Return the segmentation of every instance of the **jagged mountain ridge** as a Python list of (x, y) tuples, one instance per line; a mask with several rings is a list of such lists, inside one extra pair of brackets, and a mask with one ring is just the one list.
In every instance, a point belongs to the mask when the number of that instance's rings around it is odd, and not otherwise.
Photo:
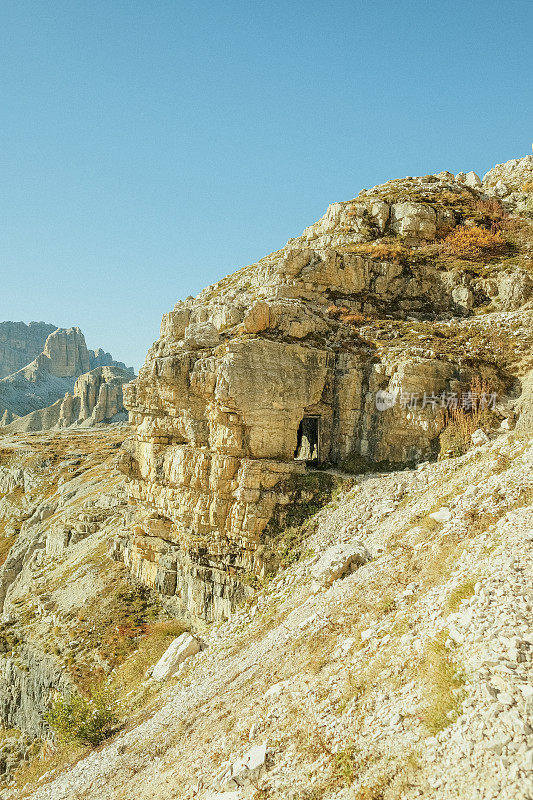
[(77, 378), (72, 393), (68, 392), (51, 406), (31, 412), (5, 425), (3, 430), (4, 434), (31, 432), (76, 426), (87, 427), (104, 423), (123, 422), (127, 420), (127, 413), (123, 405), (122, 386), (132, 379), (132, 372), (113, 366), (95, 367)]
[(125, 367), (124, 363), (114, 361), (110, 354), (100, 349), (93, 351), (87, 348), (83, 334), (78, 327), (64, 329), (57, 329), (48, 335), (42, 351), (35, 359), (13, 374), (7, 376), (0, 380), (0, 413), (9, 412), (5, 422), (11, 422), (11, 416), (18, 417), (24, 416), (34, 411), (48, 407), (73, 390), (76, 379), (81, 375), (101, 366), (112, 366), (129, 371), (133, 377), (133, 370)]

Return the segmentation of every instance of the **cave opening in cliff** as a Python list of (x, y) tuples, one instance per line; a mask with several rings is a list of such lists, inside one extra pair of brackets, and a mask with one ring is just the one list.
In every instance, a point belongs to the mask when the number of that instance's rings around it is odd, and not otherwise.
[(316, 415), (304, 416), (299, 425), (297, 436), (297, 446), (295, 452), (295, 460), (310, 462), (318, 462), (320, 455), (319, 438), (320, 440), (320, 417)]

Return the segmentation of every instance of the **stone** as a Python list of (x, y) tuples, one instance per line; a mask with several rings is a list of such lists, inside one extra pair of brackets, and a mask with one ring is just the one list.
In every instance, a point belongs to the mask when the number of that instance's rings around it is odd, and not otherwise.
[(430, 513), (429, 517), (437, 522), (442, 523), (446, 523), (451, 519), (452, 515), (451, 511), (447, 506), (443, 506), (437, 511)]
[(500, 196), (505, 196), (509, 194), (509, 190), (506, 184), (501, 180), (498, 180), (494, 188), (495, 192)]
[(452, 291), (452, 297), (455, 305), (462, 309), (467, 310), (471, 309), (473, 304), (473, 294), (469, 287), (463, 286), (456, 286)]
[(335, 580), (345, 577), (356, 570), (360, 566), (366, 563), (371, 559), (371, 555), (361, 542), (354, 542), (343, 545), (335, 545), (327, 549), (324, 553), (312, 568), (311, 573), (314, 579), (322, 585), (327, 586), (331, 585)]
[(480, 446), (488, 443), (490, 440), (486, 433), (482, 429), (478, 429), (472, 433), (471, 438), (472, 443), (476, 446)]
[(265, 302), (258, 302), (253, 306), (245, 317), (243, 323), (245, 330), (249, 333), (258, 333), (268, 328), (270, 323), (270, 312), (269, 305)]
[(480, 177), (473, 171), (469, 171), (466, 175), (464, 183), (468, 186), (472, 188), (477, 188), (481, 187), (482, 183)]
[(239, 759), (233, 763), (228, 777), (223, 788), (232, 790), (237, 788), (249, 786), (256, 783), (261, 777), (266, 769), (267, 741), (262, 744), (253, 746)]
[(436, 232), (436, 221), (437, 219), (435, 210), (429, 206), (419, 203), (407, 203), (394, 204), (391, 208), (391, 226), (394, 231), (400, 235), (410, 237), (417, 239), (434, 239)]
[(503, 310), (512, 310), (520, 308), (528, 302), (533, 295), (533, 279), (530, 273), (525, 270), (519, 269), (514, 270), (505, 270), (498, 274), (497, 279), (497, 302)]
[(187, 659), (196, 654), (200, 651), (200, 644), (196, 638), (189, 633), (184, 632), (172, 642), (163, 655), (153, 668), (151, 677), (155, 680), (166, 680), (175, 676), (181, 664)]
[(215, 347), (219, 342), (219, 335), (215, 326), (209, 322), (192, 323), (187, 326), (184, 336), (184, 345), (189, 348), (196, 349), (208, 348)]

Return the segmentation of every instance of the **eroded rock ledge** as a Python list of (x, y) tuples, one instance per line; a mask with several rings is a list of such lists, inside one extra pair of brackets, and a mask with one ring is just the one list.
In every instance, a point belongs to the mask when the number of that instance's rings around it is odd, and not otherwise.
[[(151, 348), (138, 378), (123, 390), (135, 434), (123, 451), (121, 468), (130, 479), (130, 495), (140, 508), (137, 525), (112, 544), (115, 557), (124, 559), (138, 577), (165, 594), (177, 597), (183, 610), (208, 620), (227, 615), (246, 593), (247, 578), (271, 569), (276, 558), (271, 518), (305, 492), (305, 459), (342, 467), (350, 463), (410, 465), (433, 454), (442, 422), (435, 404), (376, 408), (376, 393), (383, 389), (397, 397), (413, 393), (434, 397), (461, 391), (479, 370), (500, 394), (510, 388), (502, 358), (498, 368), (480, 353), (473, 361), (462, 346), (453, 347), (453, 336), (474, 310), (492, 300), (495, 308), (520, 308), (528, 299), (532, 281), (515, 266), (511, 274), (496, 270), (492, 282), (474, 270), (445, 269), (423, 246), (457, 227), (482, 223), (488, 199), (478, 179), (443, 174), (392, 182), (363, 193), (353, 201), (331, 205), (324, 217), (281, 250), (179, 303), (163, 318), (159, 340)], [(427, 327), (417, 334), (417, 324), (446, 327), (441, 335), (451, 346), (441, 353), (427, 347)], [(379, 242), (411, 248), (412, 258), (392, 258), (360, 246)], [(515, 275), (521, 289), (505, 295), (501, 276)], [(381, 325), (381, 340), (372, 327), (377, 319)], [(396, 325), (403, 321), (408, 325), (400, 335)]]

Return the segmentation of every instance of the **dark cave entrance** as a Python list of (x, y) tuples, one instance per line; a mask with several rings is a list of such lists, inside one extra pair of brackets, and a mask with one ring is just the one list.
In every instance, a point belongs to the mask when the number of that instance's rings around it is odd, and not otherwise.
[(304, 416), (299, 426), (297, 436), (297, 445), (294, 457), (297, 461), (318, 462), (320, 458), (320, 417), (317, 415)]

